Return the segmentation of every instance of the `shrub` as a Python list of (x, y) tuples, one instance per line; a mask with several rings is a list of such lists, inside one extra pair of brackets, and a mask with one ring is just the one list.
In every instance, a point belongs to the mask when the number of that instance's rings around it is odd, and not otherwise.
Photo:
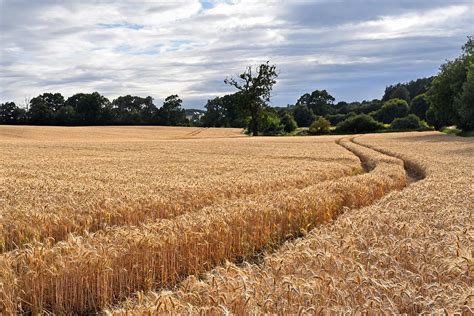
[(324, 117), (334, 126), (352, 116), (354, 116), (357, 114), (354, 112), (350, 112), (346, 114), (340, 114), (328, 115)]
[(411, 114), (403, 118), (398, 118), (393, 120), (391, 124), (391, 129), (398, 130), (412, 130), (419, 129), (423, 127), (420, 120), (417, 115)]
[(311, 134), (327, 134), (331, 131), (330, 130), (331, 125), (329, 121), (324, 118), (325, 117), (320, 116), (313, 122), (309, 128), (310, 135)]
[(298, 126), (302, 127), (306, 127), (310, 125), (315, 119), (316, 118), (312, 110), (310, 109), (305, 105), (298, 105), (293, 108), (293, 116)]
[(388, 124), (392, 122), (396, 118), (404, 117), (408, 115), (409, 109), (408, 103), (404, 100), (400, 99), (392, 99), (386, 102), (385, 102), (382, 108), (376, 112), (375, 117), (378, 121)]
[(285, 113), (281, 118), (281, 123), (283, 126), (284, 130), (286, 133), (290, 133), (294, 131), (299, 127), (293, 117), (289, 113)]
[(371, 116), (364, 114), (360, 114), (349, 118), (345, 120), (338, 124), (336, 128), (336, 132), (341, 133), (359, 133), (372, 132), (384, 129), (384, 125), (375, 120)]
[(411, 101), (410, 108), (410, 112), (414, 114), (419, 117), (422, 121), (426, 119), (426, 113), (429, 108), (429, 105), (428, 100), (426, 94), (422, 94), (417, 96)]
[(260, 132), (264, 135), (270, 136), (271, 135), (280, 135), (284, 134), (284, 127), (281, 123), (280, 119), (276, 113), (272, 111), (268, 110), (262, 113), (259, 118), (260, 122), (259, 121)]

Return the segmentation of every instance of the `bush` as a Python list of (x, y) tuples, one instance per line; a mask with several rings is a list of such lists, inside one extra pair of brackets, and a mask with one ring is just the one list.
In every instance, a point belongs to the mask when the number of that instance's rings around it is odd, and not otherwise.
[(298, 126), (296, 122), (292, 116), (287, 111), (281, 118), (281, 123), (283, 126), (284, 130), (286, 133), (290, 133), (294, 131), (298, 128)]
[(384, 103), (383, 107), (375, 113), (375, 118), (379, 121), (387, 124), (391, 123), (394, 119), (407, 116), (409, 112), (409, 108), (408, 104), (405, 100), (399, 99), (392, 99)]
[(324, 118), (325, 117), (320, 116), (313, 122), (309, 128), (309, 133), (312, 134), (327, 134), (331, 131), (330, 130), (331, 125), (329, 121)]
[(272, 111), (268, 110), (266, 110), (261, 114), (259, 118), (259, 122), (260, 132), (264, 135), (270, 136), (273, 135), (280, 135), (284, 134), (284, 127), (281, 123), (280, 119), (276, 113)]
[(345, 120), (338, 124), (336, 128), (336, 132), (341, 133), (360, 133), (373, 132), (384, 129), (384, 125), (375, 120), (371, 116), (364, 114), (360, 114), (349, 118)]
[(407, 117), (394, 119), (392, 123), (391, 124), (391, 129), (398, 130), (414, 130), (419, 129), (423, 127), (420, 120), (417, 115), (411, 114), (407, 116)]
[(296, 105), (293, 109), (293, 116), (298, 126), (302, 127), (306, 127), (310, 125), (315, 119), (316, 118), (312, 110), (310, 109), (305, 105)]
[(410, 112), (414, 114), (419, 117), (422, 121), (426, 119), (426, 113), (429, 108), (429, 105), (428, 100), (426, 94), (422, 94), (417, 96), (411, 101), (410, 108)]
[(340, 114), (328, 115), (324, 117), (334, 126), (352, 116), (354, 116), (357, 114), (354, 112), (350, 112), (346, 114)]

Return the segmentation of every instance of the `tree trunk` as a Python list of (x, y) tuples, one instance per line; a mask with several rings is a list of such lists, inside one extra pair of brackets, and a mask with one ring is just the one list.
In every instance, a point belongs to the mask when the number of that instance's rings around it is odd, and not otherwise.
[(256, 109), (256, 106), (253, 106), (251, 112), (252, 121), (251, 122), (251, 127), (252, 135), (254, 136), (258, 136), (258, 109)]
[(254, 136), (258, 136), (258, 125), (257, 118), (255, 117), (253, 118), (252, 119), (252, 135)]

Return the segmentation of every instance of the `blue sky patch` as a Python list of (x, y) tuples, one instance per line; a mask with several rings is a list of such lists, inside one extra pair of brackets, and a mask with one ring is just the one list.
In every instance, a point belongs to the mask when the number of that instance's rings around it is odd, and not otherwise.
[(126, 22), (123, 22), (119, 23), (99, 23), (98, 26), (104, 28), (108, 29), (119, 28), (125, 28), (135, 30), (139, 30), (144, 28), (144, 25), (142, 24), (130, 23)]

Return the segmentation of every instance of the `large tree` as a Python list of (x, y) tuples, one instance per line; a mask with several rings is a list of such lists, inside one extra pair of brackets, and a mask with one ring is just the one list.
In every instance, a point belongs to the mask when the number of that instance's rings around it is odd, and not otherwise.
[(414, 114), (420, 118), (420, 119), (425, 120), (426, 118), (426, 113), (429, 107), (429, 103), (426, 94), (420, 94), (411, 100), (410, 107), (410, 112)]
[(213, 127), (245, 127), (245, 116), (240, 108), (240, 104), (239, 100), (240, 94), (236, 93), (234, 94), (226, 95), (222, 97), (217, 97), (211, 100), (208, 100), (207, 104), (205, 105), (206, 111), (205, 115), (202, 118), (202, 122), (204, 126)]
[(188, 122), (186, 118), (185, 111), (182, 107), (182, 101), (178, 95), (169, 95), (165, 100), (162, 107), (158, 111), (158, 123), (169, 126), (186, 125)]
[(0, 124), (15, 124), (20, 123), (20, 120), (24, 119), (25, 114), (25, 110), (21, 108), (20, 108), (13, 102), (7, 102), (0, 104)]
[(54, 124), (55, 118), (56, 113), (65, 105), (65, 101), (63, 96), (59, 93), (44, 93), (30, 100), (29, 112), (30, 122), (34, 124)]
[(309, 127), (313, 122), (316, 118), (316, 117), (311, 109), (309, 109), (307, 105), (300, 104), (293, 107), (292, 112), (293, 112), (293, 116), (299, 127)]
[(149, 96), (145, 98), (140, 97), (136, 96), (127, 95), (125, 96), (120, 96), (112, 101), (112, 110), (115, 122), (123, 124), (132, 124), (149, 123), (151, 122), (151, 118), (155, 115), (157, 110), (153, 103), (153, 99)]
[(392, 99), (386, 102), (385, 102), (381, 109), (374, 113), (374, 115), (378, 121), (382, 122), (387, 124), (392, 122), (395, 118), (399, 118), (407, 116), (409, 112), (409, 108), (408, 104), (405, 100), (399, 99)]
[(258, 136), (263, 115), (264, 112), (270, 99), (272, 89), (278, 75), (275, 65), (270, 65), (268, 61), (254, 69), (250, 66), (241, 74), (238, 79), (230, 78), (224, 80), (225, 83), (235, 87), (239, 91), (241, 108), (250, 115), (251, 119), (249, 123), (249, 129), (254, 136)]
[(90, 94), (79, 93), (72, 96), (67, 99), (65, 104), (72, 107), (77, 115), (77, 119), (79, 124), (90, 125), (94, 125), (100, 123), (104, 123), (104, 110), (110, 106), (110, 101), (105, 97), (101, 95), (97, 92), (94, 92)]
[(297, 100), (296, 105), (305, 105), (312, 110), (315, 115), (319, 116), (323, 116), (328, 114), (332, 114), (333, 110), (332, 106), (335, 98), (329, 94), (326, 90), (314, 90), (311, 94), (307, 93), (303, 95)]
[(429, 100), (431, 104), (430, 113), (430, 117), (434, 117), (438, 127), (456, 124), (465, 129), (471, 129), (472, 124), (468, 123), (472, 118), (471, 114), (473, 106), (470, 88), (473, 84), (469, 82), (469, 78), (472, 82), (472, 74), (470, 79), (468, 75), (472, 68), (474, 63), (474, 37), (471, 36), (463, 47), (462, 54), (457, 58), (451, 61), (448, 61), (440, 67), (440, 71), (433, 81), (430, 89), (428, 93)]

